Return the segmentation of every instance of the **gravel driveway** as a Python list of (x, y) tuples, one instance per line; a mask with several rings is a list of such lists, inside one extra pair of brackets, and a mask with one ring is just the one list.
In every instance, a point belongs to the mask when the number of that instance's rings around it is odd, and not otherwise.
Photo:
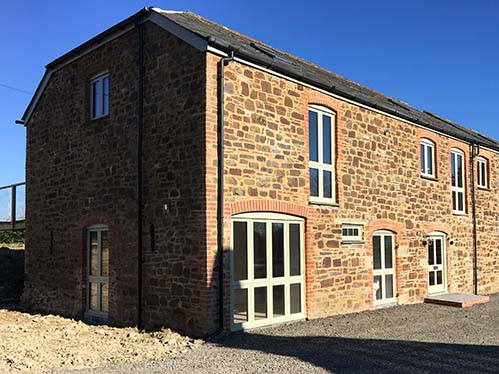
[(470, 309), (460, 309), (424, 304), (394, 307), (389, 309), (333, 317), (241, 333), (227, 334), (197, 349), (169, 360), (147, 361), (136, 364), (109, 366), (91, 370), (67, 372), (63, 374), (90, 373), (98, 374), (147, 373), (215, 373), (219, 374), (260, 373), (414, 373), (499, 373), (499, 295), (493, 295), (490, 303), (476, 306)]

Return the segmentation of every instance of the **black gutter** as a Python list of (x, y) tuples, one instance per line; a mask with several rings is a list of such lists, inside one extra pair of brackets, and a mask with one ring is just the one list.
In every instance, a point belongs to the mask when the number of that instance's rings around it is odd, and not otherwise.
[(138, 119), (137, 126), (137, 241), (137, 292), (137, 326), (140, 330), (142, 326), (142, 287), (143, 279), (142, 275), (143, 249), (143, 167), (142, 163), (143, 149), (143, 84), (144, 76), (143, 53), (143, 26), (139, 17), (135, 23), (138, 33), (138, 90), (137, 115)]
[(217, 215), (217, 229), (218, 233), (217, 238), (217, 260), (219, 288), (219, 333), (223, 332), (224, 328), (224, 294), (225, 290), (224, 283), (224, 260), (223, 256), (224, 250), (224, 156), (224, 128), (225, 124), (224, 111), (224, 102), (225, 91), (224, 87), (225, 77), (225, 67), (229, 62), (234, 60), (234, 52), (231, 50), (230, 57), (222, 58), (219, 63), (218, 86), (219, 97), (218, 100), (218, 156), (218, 184), (217, 188), (218, 192)]
[(474, 294), (477, 295), (478, 293), (478, 272), (477, 249), (478, 245), (477, 240), (477, 225), (476, 202), (475, 175), (475, 158), (479, 155), (480, 149), (478, 145), (474, 144), (470, 144), (470, 148), (471, 178), (471, 191), (472, 213), (473, 235), (473, 280)]
[[(373, 102), (357, 95), (354, 95), (341, 89), (336, 86), (322, 82), (318, 80), (307, 77), (304, 71), (294, 71), (281, 64), (275, 64), (273, 60), (270, 64), (266, 59), (262, 59), (261, 57), (238, 48), (218, 38), (210, 36), (206, 39), (209, 45), (228, 53), (235, 53), (239, 57), (251, 63), (267, 68), (271, 67), (273, 71), (312, 86), (326, 91), (356, 102), (363, 105), (373, 108), (419, 125), (459, 139), (468, 143), (484, 146), (499, 152), (499, 145), (488, 144), (481, 142), (467, 134), (457, 134), (444, 131), (437, 126), (431, 123), (386, 106), (382, 104)], [(456, 128), (459, 132), (464, 133), (463, 129)], [(442, 119), (436, 119), (442, 122)]]

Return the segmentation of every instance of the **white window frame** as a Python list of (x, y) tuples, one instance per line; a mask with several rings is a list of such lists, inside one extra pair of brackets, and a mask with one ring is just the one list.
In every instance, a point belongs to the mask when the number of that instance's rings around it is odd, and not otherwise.
[[(316, 113), (318, 117), (318, 128), (317, 132), (318, 144), (318, 161), (311, 161), (309, 155), (309, 173), (312, 168), (318, 170), (319, 175), (318, 192), (318, 196), (312, 196), (310, 192), (310, 202), (313, 203), (336, 204), (336, 175), (335, 171), (336, 155), (335, 132), (336, 134), (336, 113), (328, 108), (322, 106), (310, 104), (308, 107), (308, 111), (312, 111)], [(323, 116), (329, 116), (331, 120), (331, 165), (323, 163)], [(331, 171), (331, 183), (332, 189), (331, 194), (331, 198), (324, 197), (324, 188), (323, 177), (324, 171)]]
[[(357, 243), (362, 242), (364, 241), (363, 234), (363, 225), (359, 224), (345, 223), (343, 224), (342, 225), (342, 243)], [(357, 230), (357, 234), (353, 233), (350, 236), (349, 234), (345, 235), (344, 230), (348, 230), (347, 231), (351, 230), (353, 231)]]
[[(373, 233), (373, 241), (375, 236), (380, 236), (380, 269), (374, 269), (374, 256), (373, 259), (373, 303), (375, 308), (394, 305), (397, 303), (397, 270), (396, 266), (397, 262), (396, 253), (396, 248), (395, 233), (387, 230), (378, 230)], [(382, 280), (382, 296), (385, 296), (386, 288), (386, 275), (392, 275), (392, 280), (393, 294), (391, 298), (384, 297), (380, 299), (376, 299), (376, 291), (374, 288), (374, 279), (376, 276), (380, 276)], [(387, 269), (385, 261), (386, 256), (385, 253), (386, 249), (384, 237), (390, 237), (392, 244), (392, 267)], [(374, 247), (373, 249), (373, 257), (374, 255)]]
[[(466, 177), (465, 156), (464, 152), (456, 148), (452, 148), (451, 151), (451, 196), (453, 208), (453, 213), (460, 215), (466, 214)], [(457, 178), (458, 176), (458, 169), (457, 164), (458, 157), (462, 158), (461, 166), (462, 164), (462, 176), (461, 181), (462, 187), (459, 187)], [(454, 206), (454, 193), (457, 199), (458, 199), (459, 193), (462, 193), (462, 210), (459, 209), (459, 200), (456, 199), (455, 209)], [(454, 165), (455, 169), (454, 172), (456, 176), (456, 185), (453, 185), (452, 180), (452, 161), (454, 161)]]
[[(252, 213), (244, 213), (233, 216), (231, 220), (231, 236), (230, 267), (231, 271), (230, 323), (231, 331), (259, 327), (304, 319), (306, 315), (305, 310), (306, 306), (305, 259), (305, 242), (304, 219), (286, 214), (263, 212), (254, 212)], [(249, 249), (253, 240), (253, 230), (250, 229), (254, 222), (265, 222), (267, 226), (267, 242), (266, 265), (267, 278), (254, 279), (253, 258), (253, 251)], [(245, 222), (247, 226), (247, 263), (248, 269), (247, 280), (234, 280), (234, 222)], [(284, 223), (284, 277), (273, 277), (272, 258), (272, 238), (271, 227), (272, 223)], [(290, 276), (289, 251), (289, 224), (300, 224), (300, 275)], [(234, 293), (235, 289), (247, 289), (248, 321), (240, 323), (234, 323)], [(254, 289), (258, 287), (267, 287), (267, 319), (254, 320)], [(285, 285), (285, 316), (274, 317), (272, 308), (273, 288), (277, 285)], [(301, 313), (290, 314), (290, 285), (300, 283)]]
[[(422, 138), (420, 141), (420, 167), (423, 166), (423, 170), (421, 172), (421, 176), (425, 177), (436, 178), (435, 163), (435, 143), (427, 138)], [(431, 164), (430, 166), (427, 157), (427, 149), (430, 148), (432, 157)], [(432, 173), (427, 173), (428, 167), (431, 166)], [(423, 152), (421, 152), (421, 146), (423, 146)]]
[[(477, 159), (477, 186), (484, 189), (487, 189), (489, 184), (488, 179), (488, 160), (485, 158), (481, 156), (480, 155)], [(482, 167), (483, 169), (483, 174), (482, 171)]]
[[(102, 232), (109, 232), (107, 225), (94, 225), (87, 228), (87, 241), (86, 256), (87, 260), (86, 283), (86, 310), (85, 315), (86, 319), (90, 319), (96, 322), (106, 322), (109, 314), (101, 311), (102, 307), (101, 308), (102, 301), (101, 296), (102, 296), (100, 287), (104, 284), (108, 284), (108, 301), (109, 299), (109, 276), (91, 275), (91, 233), (97, 233), (98, 248), (98, 252), (97, 256), (98, 260), (98, 274), (102, 274), (101, 264), (102, 266), (102, 240), (101, 242)], [(100, 285), (97, 294), (97, 300), (98, 310), (93, 310), (90, 306), (91, 290), (90, 283)]]
[[(110, 81), (108, 72), (105, 72), (98, 75), (91, 79), (90, 86), (90, 115), (91, 119), (96, 119), (108, 116), (109, 114), (109, 85)], [(95, 82), (100, 86), (101, 95), (100, 106), (96, 109), (100, 109), (100, 111), (96, 111), (94, 116), (94, 94), (95, 96), (94, 87)], [(107, 107), (104, 106), (104, 79), (107, 78), (108, 84), (108, 94)]]

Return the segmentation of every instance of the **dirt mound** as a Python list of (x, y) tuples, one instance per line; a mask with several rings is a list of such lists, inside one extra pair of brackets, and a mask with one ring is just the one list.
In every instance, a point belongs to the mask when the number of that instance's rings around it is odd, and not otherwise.
[(24, 250), (18, 249), (11, 249), (3, 247), (0, 250), (0, 302), (10, 301), (10, 302), (19, 300), (23, 291), (24, 267)]

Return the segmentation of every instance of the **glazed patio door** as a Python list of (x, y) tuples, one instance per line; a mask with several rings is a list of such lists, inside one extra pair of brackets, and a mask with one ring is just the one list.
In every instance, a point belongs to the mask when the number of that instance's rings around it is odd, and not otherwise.
[(305, 318), (305, 310), (304, 255), (303, 220), (287, 215), (268, 213), (254, 213), (235, 216), (232, 220), (231, 283), (231, 327), (234, 330), (261, 326)]
[(396, 287), (395, 264), (394, 241), (394, 234), (389, 231), (376, 231), (373, 236), (373, 274), (374, 278), (373, 283), (374, 301), (374, 305), (377, 306), (396, 303)]
[(428, 269), (429, 279), (428, 293), (433, 294), (446, 293), (446, 265), (445, 256), (446, 258), (445, 249), (445, 236), (442, 234), (436, 234), (432, 235), (430, 234), (428, 242)]

